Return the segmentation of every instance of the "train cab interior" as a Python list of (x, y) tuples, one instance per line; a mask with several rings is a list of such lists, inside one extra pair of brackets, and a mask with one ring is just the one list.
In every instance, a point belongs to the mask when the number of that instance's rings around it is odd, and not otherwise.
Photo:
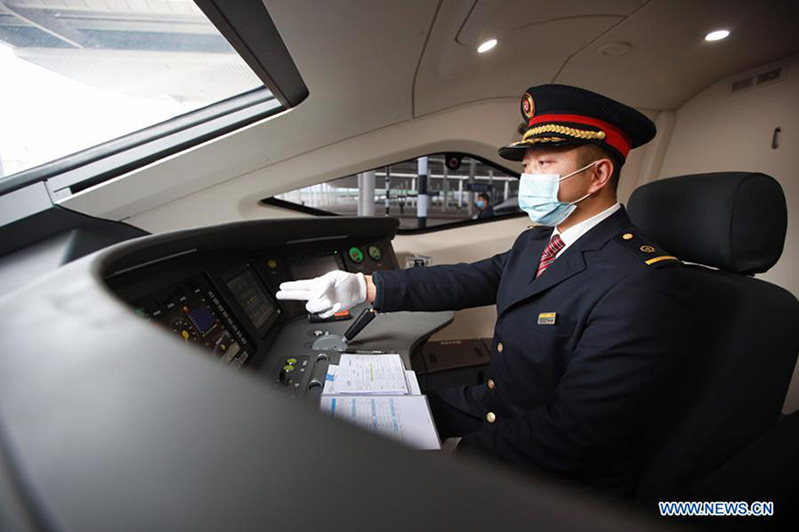
[[(573, 0), (288, 1), (284, 0), (0, 0), (0, 530), (389, 530), (742, 528), (775, 529), (799, 522), (799, 275), (799, 3), (791, 0)], [(495, 336), (497, 305), (378, 313), (366, 302), (328, 317), (308, 312), (303, 302), (277, 299), (281, 284), (338, 271), (360, 274), (474, 262), (508, 251), (532, 223), (518, 202), (523, 164), (499, 157), (498, 148), (521, 140), (526, 131), (519, 100), (529, 86), (564, 84), (600, 93), (640, 111), (658, 128), (653, 141), (628, 153), (616, 191), (636, 227), (682, 262), (694, 285), (688, 361), (670, 380), (641, 430), (645, 459), (632, 496), (620, 501), (552, 473), (533, 474), (481, 457), (452, 452), (458, 441), (436, 439), (432, 450), (319, 409), (347, 356), (399, 355), (411, 389), (424, 395), (456, 385), (483, 385), (492, 359), (503, 354)], [(766, 513), (665, 515), (662, 501), (739, 501)]]

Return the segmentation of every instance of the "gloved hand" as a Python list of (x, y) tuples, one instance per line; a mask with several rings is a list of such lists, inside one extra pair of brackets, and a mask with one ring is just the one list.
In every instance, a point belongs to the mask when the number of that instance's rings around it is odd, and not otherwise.
[(363, 273), (354, 274), (343, 271), (335, 270), (316, 278), (281, 283), (280, 290), (275, 294), (278, 300), (307, 300), (306, 309), (309, 313), (319, 313), (320, 317), (327, 318), (340, 311), (349, 309), (358, 304), (365, 302), (367, 297), (367, 287)]

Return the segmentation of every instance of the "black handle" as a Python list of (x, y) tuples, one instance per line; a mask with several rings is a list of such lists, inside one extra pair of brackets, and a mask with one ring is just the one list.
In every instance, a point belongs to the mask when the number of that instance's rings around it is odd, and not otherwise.
[(376, 317), (376, 311), (372, 308), (367, 308), (359, 315), (343, 335), (344, 341), (347, 342), (354, 338)]

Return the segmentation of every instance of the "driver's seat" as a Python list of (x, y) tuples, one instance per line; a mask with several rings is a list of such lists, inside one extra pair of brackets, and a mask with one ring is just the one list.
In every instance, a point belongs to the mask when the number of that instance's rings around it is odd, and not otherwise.
[[(650, 451), (637, 486), (637, 499), (649, 503), (660, 500), (706, 500), (714, 495), (708, 491), (709, 479), (777, 425), (799, 351), (799, 303), (794, 295), (779, 286), (754, 278), (754, 274), (765, 272), (775, 264), (782, 253), (787, 227), (786, 199), (778, 182), (765, 174), (744, 172), (721, 172), (663, 179), (637, 188), (627, 204), (630, 217), (646, 236), (687, 263), (694, 286), (692, 350), (685, 368), (651, 417), (645, 440)], [(755, 480), (743, 473), (736, 475), (742, 497)], [(798, 438), (797, 431), (781, 431), (783, 438)], [(784, 453), (772, 453), (774, 459), (789, 460)], [(727, 482), (727, 498), (737, 491)], [(755, 451), (756, 456), (768, 451)], [(799, 449), (799, 440), (792, 448)]]

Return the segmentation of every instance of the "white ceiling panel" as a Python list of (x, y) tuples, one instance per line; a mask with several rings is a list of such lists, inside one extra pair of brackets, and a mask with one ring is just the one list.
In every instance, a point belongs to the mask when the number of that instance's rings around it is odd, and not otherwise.
[[(646, 0), (602, 0), (584, 1), (540, 0), (534, 1), (476, 0), (456, 38), (458, 43), (474, 48), (487, 39), (493, 38), (502, 39), (512, 33), (522, 31), (529, 27), (552, 21), (594, 16), (601, 17), (606, 16), (627, 17), (648, 1)], [(531, 28), (535, 34), (535, 28)]]
[[(754, 2), (750, 0), (654, 0), (570, 60), (555, 81), (559, 83), (574, 84), (612, 96), (636, 107), (659, 110), (676, 109), (693, 96), (719, 79), (761, 64), (797, 53), (799, 49), (799, 2), (792, 0), (771, 0), (767, 2)], [(600, 55), (599, 48), (610, 42), (625, 42), (632, 45), (631, 52), (617, 57)], [(703, 39), (708, 32), (722, 28), (730, 30), (732, 35), (722, 41), (707, 42)]]
[[(622, 14), (602, 14), (581, 8), (578, 13), (590, 13), (586, 15), (566, 16), (567, 10), (554, 8), (552, 2), (544, 2), (551, 8), (545, 21), (539, 18), (532, 2), (516, 1), (502, 2), (500, 9), (491, 13), (470, 11), (471, 3), (454, 0), (444, 0), (431, 37), (420, 66), (415, 89), (415, 115), (419, 116), (457, 105), (497, 97), (517, 97), (529, 86), (551, 81), (567, 58), (625, 19)], [(483, 37), (495, 35), (500, 41), (497, 47), (487, 54), (477, 54), (474, 44), (466, 45), (459, 43), (459, 39), (477, 42)], [(480, 23), (471, 22), (476, 16), (484, 21)], [(517, 13), (516, 23), (508, 16)], [(483, 22), (488, 29), (479, 29)]]
[[(799, 52), (799, 2), (792, 0), (775, 0), (759, 3), (748, 0), (605, 0), (593, 2), (498, 0), (461, 1), (444, 0), (417, 76), (415, 113), (419, 116), (456, 105), (497, 97), (517, 97), (529, 86), (552, 82), (576, 85), (603, 93), (641, 109), (664, 110), (675, 109), (716, 80), (742, 70)], [(728, 39), (714, 43), (704, 42), (704, 35), (717, 28), (728, 28), (733, 32)], [(476, 54), (476, 47), (489, 38), (499, 39), (496, 48), (485, 54)], [(620, 45), (629, 51), (620, 55), (602, 55), (600, 48)]]
[(411, 118), (412, 91), (414, 74), (436, 10), (436, 1), (418, 0), (397, 2), (361, 0), (342, 2), (318, 1), (268, 0), (267, 7), (310, 92), (310, 97), (296, 109), (295, 120), (305, 120), (306, 133), (295, 154)]

